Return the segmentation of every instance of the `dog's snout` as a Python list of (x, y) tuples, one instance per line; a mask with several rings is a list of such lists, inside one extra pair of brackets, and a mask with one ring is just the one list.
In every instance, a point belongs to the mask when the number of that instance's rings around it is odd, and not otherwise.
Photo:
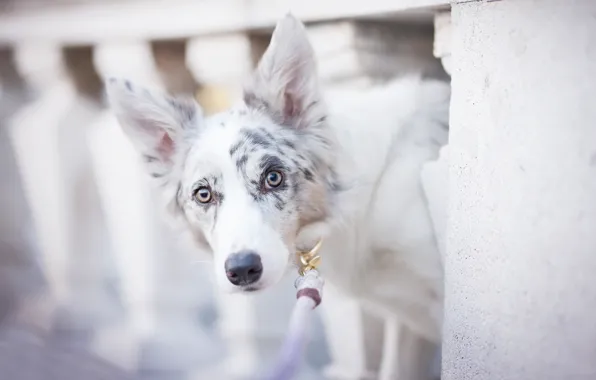
[(236, 253), (229, 256), (225, 263), (226, 276), (233, 285), (242, 286), (251, 285), (259, 280), (262, 274), (263, 270), (261, 259), (259, 255), (251, 251), (241, 251), (243, 252)]

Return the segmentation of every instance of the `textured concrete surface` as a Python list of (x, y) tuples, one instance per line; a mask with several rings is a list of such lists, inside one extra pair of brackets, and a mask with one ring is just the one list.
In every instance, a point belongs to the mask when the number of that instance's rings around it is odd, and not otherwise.
[(447, 241), (443, 375), (445, 380), (596, 379), (596, 288), (593, 275), (596, 271), (596, 85), (596, 1), (526, 0), (504, 0), (495, 2), (477, 1), (453, 5), (453, 61), (450, 151), (450, 222)]

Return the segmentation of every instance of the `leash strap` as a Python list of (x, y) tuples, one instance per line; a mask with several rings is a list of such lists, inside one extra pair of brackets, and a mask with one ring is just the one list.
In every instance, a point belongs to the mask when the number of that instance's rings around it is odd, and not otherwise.
[(324, 280), (316, 269), (312, 268), (296, 279), (295, 284), (297, 291), (297, 300), (293, 310), (288, 331), (277, 362), (270, 376), (266, 377), (266, 380), (289, 380), (294, 377), (301, 362), (303, 352), (306, 344), (309, 321), (313, 310), (321, 303), (322, 297), (322, 289), (324, 285)]

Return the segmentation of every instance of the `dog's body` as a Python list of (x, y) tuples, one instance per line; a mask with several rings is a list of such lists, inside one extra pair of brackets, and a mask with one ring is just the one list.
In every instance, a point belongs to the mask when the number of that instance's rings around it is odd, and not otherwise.
[(110, 101), (122, 126), (147, 163), (148, 169), (161, 188), (169, 208), (193, 233), (198, 243), (213, 253), (217, 280), (222, 288), (231, 292), (257, 290), (275, 284), (294, 261), (296, 248), (307, 249), (323, 237), (323, 272), (330, 281), (382, 312), (397, 316), (420, 335), (436, 342), (439, 338), (442, 297), (442, 267), (420, 181), (420, 169), (424, 163), (437, 157), (439, 148), (447, 139), (449, 85), (441, 82), (423, 80), (416, 77), (402, 79), (370, 91), (331, 93), (324, 97), (318, 86), (313, 54), (301, 23), (288, 16), (277, 27), (271, 43), (250, 83), (246, 87), (243, 101), (229, 111), (205, 119), (196, 103), (152, 94), (125, 81), (109, 80), (108, 91)]
[(341, 219), (330, 230), (322, 249), (324, 272), (329, 279), (376, 310), (397, 315), (418, 333), (433, 341), (438, 341), (442, 304), (443, 270), (420, 180), (420, 171), (423, 164), (437, 157), (439, 148), (447, 142), (449, 95), (449, 85), (443, 82), (423, 80), (417, 77), (407, 77), (365, 92), (355, 91), (330, 96), (329, 123), (337, 137), (337, 173), (342, 182), (348, 184), (348, 190), (338, 196)]

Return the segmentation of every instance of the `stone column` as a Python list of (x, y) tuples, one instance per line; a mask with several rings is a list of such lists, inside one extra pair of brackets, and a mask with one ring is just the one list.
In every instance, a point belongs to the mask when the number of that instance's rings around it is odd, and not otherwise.
[(91, 65), (80, 61), (75, 72), (66, 60), (61, 48), (46, 43), (18, 45), (15, 59), (19, 70), (33, 91), (35, 100), (18, 111), (12, 118), (8, 126), (27, 200), (32, 213), (42, 258), (43, 268), (56, 304), (61, 306), (57, 327), (69, 329), (88, 329), (109, 318), (113, 308), (103, 287), (102, 257), (105, 253), (105, 236), (101, 236), (102, 220), (96, 197), (94, 178), (90, 166), (89, 154), (85, 140), (85, 125), (98, 114), (98, 101), (85, 92), (82, 83), (86, 68), (92, 69)]
[(198, 99), (207, 114), (222, 111), (230, 107), (233, 103), (242, 99), (242, 85), (251, 73), (253, 66), (253, 60), (251, 54), (251, 42), (247, 34), (239, 33), (196, 38), (189, 41), (187, 47), (187, 66), (201, 86), (198, 92)]
[[(155, 261), (159, 251), (164, 247), (155, 218), (155, 204), (152, 200), (151, 186), (143, 169), (140, 156), (134, 149), (110, 110), (104, 110), (88, 128), (88, 140), (93, 156), (93, 164), (98, 180), (98, 188), (115, 252), (114, 256), (122, 301), (127, 313), (127, 318), (124, 324), (111, 327), (98, 333), (93, 349), (103, 357), (125, 368), (136, 369), (140, 362), (142, 345), (154, 336), (156, 331), (155, 310)], [(94, 62), (101, 77), (125, 77), (148, 86), (161, 86), (161, 81), (155, 68), (150, 44), (143, 42), (107, 43), (96, 46), (94, 52)]]
[(443, 373), (444, 380), (596, 379), (596, 288), (593, 276), (596, 271), (596, 105), (596, 3), (590, 0), (559, 1), (505, 0), (492, 2), (478, 1), (453, 4), (452, 80), (453, 84), (450, 147), (449, 223), (447, 239)]
[(9, 123), (14, 114), (31, 100), (26, 88), (26, 84), (16, 69), (13, 49), (0, 47), (0, 171), (4, 183), (0, 188), (0, 207), (3, 211), (3, 216), (0, 220), (0, 295), (2, 304), (1, 319), (12, 317), (17, 324), (36, 327), (40, 330), (47, 332), (52, 320), (50, 315), (53, 310), (45, 281), (45, 277), (39, 262), (39, 246), (35, 240), (34, 227), (29, 207), (24, 193), (22, 180), (10, 137)]
[(93, 66), (91, 47), (71, 47), (63, 49), (64, 60), (70, 80), (75, 88), (76, 96), (72, 104), (61, 120), (61, 124), (58, 137), (59, 148), (64, 168), (70, 172), (64, 172), (69, 188), (68, 199), (72, 224), (70, 225), (72, 250), (68, 265), (68, 277), (72, 294), (68, 315), (63, 315), (58, 327), (68, 330), (79, 329), (88, 330), (113, 321), (117, 316), (115, 300), (108, 295), (105, 280), (107, 259), (112, 254), (112, 250), (99, 197), (90, 151), (86, 140), (87, 132), (86, 127), (101, 113), (101, 83)]
[[(36, 99), (13, 116), (8, 127), (22, 179), (27, 200), (31, 208), (37, 236), (43, 251), (43, 264), (53, 295), (58, 302), (65, 302), (70, 293), (67, 278), (68, 259), (71, 252), (70, 242), (71, 222), (68, 217), (69, 200), (66, 179), (61, 163), (58, 140), (60, 121), (76, 97), (75, 88), (69, 80), (59, 46), (27, 44), (18, 46), (15, 53), (15, 59), (18, 70), (35, 94)], [(42, 161), (44, 164), (43, 171), (40, 165)], [(44, 182), (43, 188), (37, 185)]]

